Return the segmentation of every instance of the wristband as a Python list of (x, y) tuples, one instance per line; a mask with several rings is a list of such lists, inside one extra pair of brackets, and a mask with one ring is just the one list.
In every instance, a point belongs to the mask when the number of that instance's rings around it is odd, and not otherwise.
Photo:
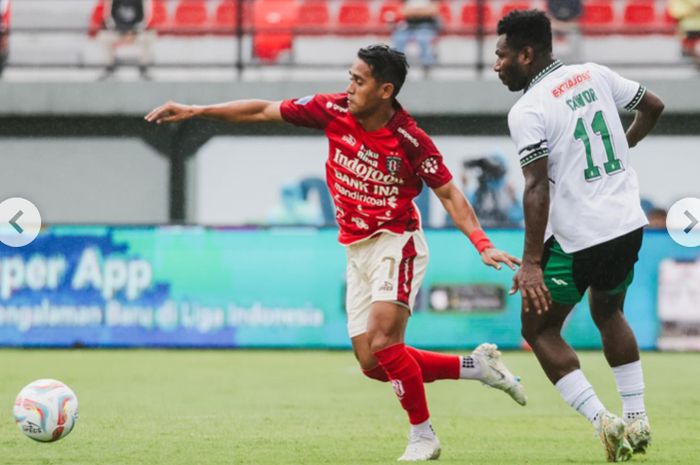
[(493, 245), (482, 229), (477, 229), (471, 232), (468, 237), (479, 253), (480, 254), (485, 250), (489, 248), (493, 248)]

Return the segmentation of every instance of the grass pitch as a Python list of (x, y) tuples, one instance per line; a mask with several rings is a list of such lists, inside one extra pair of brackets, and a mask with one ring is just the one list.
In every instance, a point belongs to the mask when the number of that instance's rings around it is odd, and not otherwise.
[[(405, 448), (408, 423), (389, 385), (363, 378), (349, 352), (256, 351), (122, 351), (82, 350), (78, 351), (0, 350), (0, 465), (108, 465), (355, 464), (392, 464)], [(528, 407), (520, 407), (503, 393), (470, 381), (442, 381), (426, 385), (433, 422), (444, 448), (439, 464), (605, 464), (603, 449), (588, 423), (564, 404), (530, 353), (505, 353), (505, 361), (514, 372), (521, 375), (530, 395)], [(632, 463), (697, 465), (700, 461), (700, 354), (670, 354), (648, 353), (643, 355), (647, 392), (646, 399), (654, 433), (653, 443), (647, 456), (634, 456)], [(15, 426), (11, 413), (15, 395), (28, 381), (48, 377), (60, 379), (73, 388), (80, 401), (80, 418), (72, 434), (57, 443), (43, 444), (28, 440)], [(621, 408), (612, 375), (600, 353), (581, 354), (583, 368), (607, 407), (619, 413)]]

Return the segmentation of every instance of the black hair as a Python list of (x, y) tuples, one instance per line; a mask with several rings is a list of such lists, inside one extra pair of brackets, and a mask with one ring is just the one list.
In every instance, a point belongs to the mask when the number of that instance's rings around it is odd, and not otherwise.
[(394, 85), (394, 91), (392, 96), (396, 97), (405, 81), (408, 69), (408, 65), (405, 54), (384, 44), (376, 44), (361, 48), (356, 55), (369, 66), (373, 77), (378, 81), (382, 83), (390, 83)]
[(514, 10), (500, 20), (497, 26), (497, 34), (501, 35), (505, 34), (507, 46), (513, 50), (518, 51), (522, 50), (525, 46), (530, 46), (535, 50), (536, 54), (552, 54), (552, 39), (551, 22), (544, 12), (537, 10)]

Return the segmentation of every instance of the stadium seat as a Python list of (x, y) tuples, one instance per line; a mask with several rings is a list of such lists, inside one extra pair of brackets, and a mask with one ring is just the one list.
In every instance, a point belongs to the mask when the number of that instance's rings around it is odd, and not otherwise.
[(372, 27), (370, 22), (371, 18), (370, 8), (367, 2), (360, 0), (346, 0), (340, 5), (338, 16), (338, 31), (342, 34), (350, 34), (350, 35), (367, 33)]
[[(478, 25), (479, 15), (478, 7), (476, 3), (471, 2), (469, 3), (465, 3), (462, 8), (460, 18), (460, 26), (471, 29), (476, 29), (477, 25)], [(482, 11), (483, 17), (483, 25), (486, 30), (492, 25), (493, 17), (492, 9), (490, 4), (485, 4)]]
[(519, 10), (527, 10), (531, 8), (530, 2), (526, 2), (520, 1), (522, 2), (508, 2), (503, 5), (501, 9), (501, 18), (504, 17), (512, 11)]
[(168, 19), (168, 13), (165, 2), (164, 0), (152, 0), (151, 6), (152, 4), (151, 14), (148, 23), (147, 27), (151, 29), (162, 30), (166, 26)]
[[(214, 25), (213, 29), (216, 33), (223, 34), (228, 34), (235, 33), (237, 27), (238, 15), (238, 6), (235, 0), (222, 0), (216, 7), (214, 18)], [(241, 7), (243, 12), (242, 25), (245, 31), (251, 24), (251, 8), (252, 4), (249, 0), (244, 0)]]
[(380, 25), (392, 25), (402, 20), (402, 16), (401, 11), (402, 3), (395, 0), (388, 0), (380, 6), (379, 15), (379, 21)]
[(207, 6), (205, 0), (180, 0), (176, 7), (174, 17), (173, 28), (173, 32), (179, 34), (198, 34), (206, 31), (208, 16)]
[(452, 11), (449, 0), (439, 2), (439, 7), (440, 15), (443, 27), (449, 27), (452, 23)]
[(273, 62), (277, 60), (282, 52), (291, 50), (293, 41), (293, 30), (297, 17), (298, 4), (292, 0), (267, 0), (254, 3), (253, 22), (255, 33), (253, 40), (253, 55), (262, 61)]
[(602, 32), (607, 32), (613, 24), (615, 20), (615, 14), (612, 2), (611, 0), (591, 0), (583, 3), (583, 12), (580, 21), (581, 26), (584, 31), (589, 33)]
[(96, 37), (97, 33), (105, 27), (104, 19), (105, 15), (105, 5), (104, 0), (98, 0), (93, 9), (91, 14), (90, 21), (88, 29), (88, 35), (91, 37)]
[(653, 25), (656, 19), (655, 0), (631, 0), (624, 6), (624, 23), (628, 26), (638, 26)]
[(325, 0), (308, 0), (299, 6), (296, 23), (299, 34), (306, 34), (313, 35), (317, 34), (330, 33), (330, 14), (328, 4)]

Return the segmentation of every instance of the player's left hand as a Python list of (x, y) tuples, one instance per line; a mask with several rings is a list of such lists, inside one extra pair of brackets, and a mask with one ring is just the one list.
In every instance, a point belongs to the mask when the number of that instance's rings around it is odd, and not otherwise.
[(496, 269), (501, 270), (501, 263), (505, 263), (511, 270), (515, 270), (516, 266), (521, 264), (519, 259), (505, 252), (495, 248), (487, 248), (481, 254), (481, 258), (483, 263)]
[(540, 266), (527, 263), (518, 270), (513, 278), (513, 286), (508, 294), (513, 295), (519, 290), (522, 298), (522, 311), (527, 313), (533, 308), (538, 315), (548, 311), (552, 301), (551, 294), (545, 284), (542, 270)]

